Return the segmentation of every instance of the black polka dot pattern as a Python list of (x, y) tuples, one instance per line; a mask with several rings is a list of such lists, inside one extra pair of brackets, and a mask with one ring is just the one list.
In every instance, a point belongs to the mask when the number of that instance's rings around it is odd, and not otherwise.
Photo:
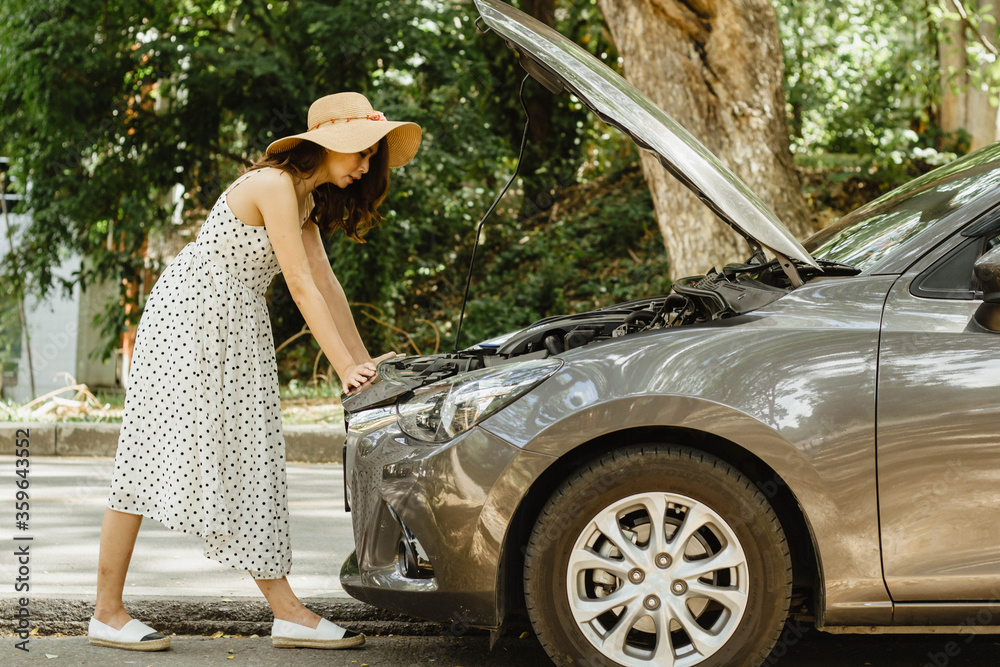
[[(161, 274), (149, 296), (137, 329), (108, 508), (156, 519), (170, 528), (203, 537), (206, 557), (250, 572), (254, 578), (282, 578), (290, 570), (291, 558), (286, 487), (285, 457), (275, 352), (264, 292), (280, 269), (264, 227), (244, 224), (228, 209), (226, 190), (216, 203), (194, 242), (188, 244)], [(236, 180), (234, 185), (258, 172), (254, 171)]]

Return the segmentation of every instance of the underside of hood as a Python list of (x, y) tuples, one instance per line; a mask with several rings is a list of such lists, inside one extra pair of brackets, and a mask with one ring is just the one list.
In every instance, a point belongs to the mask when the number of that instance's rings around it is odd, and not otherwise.
[(663, 166), (690, 189), (724, 221), (746, 238), (780, 255), (817, 267), (817, 263), (788, 230), (773, 211), (700, 142), (617, 73), (579, 46), (543, 23), (499, 0), (475, 0), (476, 7), (486, 25), (504, 39), (521, 57), (521, 64), (530, 75), (554, 93), (571, 92), (603, 121), (625, 133), (640, 147), (656, 155)]

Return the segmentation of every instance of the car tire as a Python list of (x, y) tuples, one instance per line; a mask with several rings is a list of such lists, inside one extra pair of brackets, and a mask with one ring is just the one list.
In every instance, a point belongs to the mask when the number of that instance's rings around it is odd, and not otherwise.
[[(525, 554), (524, 580), (526, 604), (533, 629), (549, 656), (559, 665), (666, 665), (712, 667), (761, 664), (777, 640), (788, 614), (792, 576), (790, 555), (781, 525), (764, 495), (739, 471), (712, 455), (681, 446), (648, 444), (630, 446), (605, 454), (566, 479), (545, 504), (530, 535)], [(662, 531), (656, 532), (654, 515), (663, 515)]]

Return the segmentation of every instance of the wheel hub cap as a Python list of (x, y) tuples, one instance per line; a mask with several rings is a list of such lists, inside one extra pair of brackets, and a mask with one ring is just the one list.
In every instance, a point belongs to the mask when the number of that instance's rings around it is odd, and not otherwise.
[(664, 493), (639, 493), (613, 503), (594, 516), (577, 540), (570, 555), (566, 576), (568, 600), (574, 621), (590, 643), (604, 656), (622, 665), (692, 667), (712, 656), (733, 636), (746, 609), (749, 586), (745, 552), (731, 527), (718, 513), (700, 502), (686, 496)]

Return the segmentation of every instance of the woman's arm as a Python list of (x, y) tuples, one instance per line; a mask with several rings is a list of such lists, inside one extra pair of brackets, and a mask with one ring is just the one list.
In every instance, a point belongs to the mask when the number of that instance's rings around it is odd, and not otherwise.
[(290, 175), (269, 170), (261, 175), (255, 195), (255, 201), (264, 220), (266, 231), (292, 297), (323, 352), (333, 365), (346, 390), (361, 385), (375, 373), (374, 364), (358, 363), (344, 341), (328, 306), (312, 275), (299, 226), (297, 198)]
[(343, 288), (333, 272), (325, 249), (323, 245), (319, 227), (310, 219), (303, 228), (302, 239), (308, 259), (312, 277), (324, 300), (345, 345), (351, 354), (355, 363), (360, 364), (373, 361), (360, 336)]

